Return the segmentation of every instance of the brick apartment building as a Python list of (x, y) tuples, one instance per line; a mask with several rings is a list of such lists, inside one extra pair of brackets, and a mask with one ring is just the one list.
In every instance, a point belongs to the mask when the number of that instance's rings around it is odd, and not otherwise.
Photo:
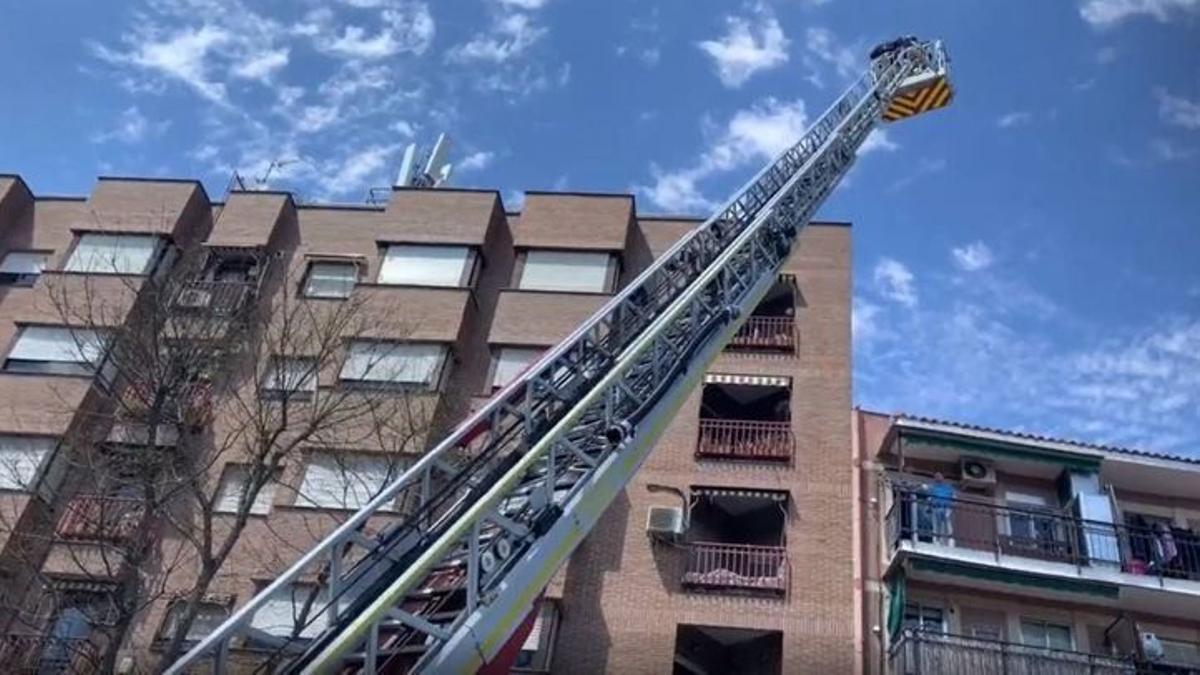
[(963, 673), (1044, 673), (1051, 674), (1200, 673), (1200, 462), (1194, 459), (1050, 438), (938, 420), (856, 411), (854, 424), (863, 556), (860, 561), (865, 672), (920, 675)]
[[(36, 196), (18, 175), (0, 180), (0, 461), (0, 621), (0, 660), (12, 672), (149, 671), (174, 637), (186, 644), (209, 629), (394, 476), (446, 428), (589, 315), (698, 221), (640, 214), (631, 195), (529, 192), (521, 213), (507, 212), (495, 190), (395, 189), (386, 205), (299, 205), (285, 192), (234, 192), (214, 203), (197, 181), (102, 177), (87, 197)], [(849, 229), (840, 223), (808, 227), (778, 282), (682, 409), (637, 478), (554, 582), (517, 667), (520, 672), (851, 672), (862, 654), (856, 615), (849, 347)], [(361, 314), (335, 326), (336, 353), (265, 349), (262, 339), (252, 349), (195, 351), (233, 364), (198, 374), (193, 362), (165, 417), (129, 418), (128, 410), (162, 412), (164, 397), (145, 397), (132, 375), (103, 349), (152, 319), (173, 333), (160, 352), (246, 336), (278, 335), (280, 316), (335, 315), (352, 304)], [(319, 434), (283, 428), (296, 447), (275, 466), (253, 460), (256, 436), (238, 431), (279, 423), (281, 407), (292, 406), (308, 422), (323, 405), (350, 397), (375, 415), (401, 398), (407, 423), (398, 442), (390, 426), (322, 428)], [(201, 467), (185, 496), (169, 492), (152, 510), (129, 495), (144, 487), (120, 457)], [(185, 634), (175, 628), (201, 567), (191, 535), (201, 519), (220, 537), (242, 527), (226, 559), (194, 602), (195, 620)], [(683, 505), (691, 523), (681, 542), (647, 537), (648, 510)], [(132, 579), (151, 588), (121, 630), (113, 629), (113, 599)], [(254, 619), (263, 636), (289, 631), (295, 606), (270, 607)], [(234, 647), (239, 662), (254, 662), (270, 645), (248, 643)], [(105, 308), (99, 320), (72, 309), (80, 296)], [(188, 272), (162, 292), (173, 265)], [(255, 500), (244, 498), (247, 485), (262, 483)], [(233, 423), (250, 411), (253, 428)]]

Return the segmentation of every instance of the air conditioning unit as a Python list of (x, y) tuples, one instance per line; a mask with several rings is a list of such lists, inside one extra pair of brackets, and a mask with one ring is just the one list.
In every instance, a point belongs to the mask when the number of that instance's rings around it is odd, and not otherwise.
[(651, 538), (672, 541), (678, 540), (682, 536), (684, 529), (683, 510), (679, 507), (650, 506), (648, 512), (646, 529)]
[(201, 289), (186, 289), (180, 292), (177, 302), (180, 307), (197, 308), (204, 308), (209, 306), (212, 297), (209, 291)]
[(961, 481), (965, 486), (982, 487), (996, 485), (996, 475), (994, 465), (989, 461), (976, 458), (964, 457), (960, 462), (960, 471)]
[(1149, 661), (1158, 661), (1163, 659), (1165, 655), (1163, 646), (1156, 634), (1148, 632), (1141, 632), (1140, 637), (1141, 649), (1143, 658)]

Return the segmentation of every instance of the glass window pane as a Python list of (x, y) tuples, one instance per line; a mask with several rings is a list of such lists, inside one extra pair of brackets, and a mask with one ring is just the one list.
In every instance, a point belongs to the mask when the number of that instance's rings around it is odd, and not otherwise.
[(49, 455), (57, 442), (55, 438), (11, 436), (0, 436), (0, 488), (12, 490), (26, 490), (30, 489), (44, 458)]
[(533, 290), (544, 290), (606, 292), (610, 290), (608, 286), (608, 272), (611, 254), (603, 252), (592, 252), (545, 250), (530, 250), (526, 253), (524, 265), (520, 275), (519, 288)]
[(40, 275), (44, 269), (48, 257), (48, 253), (15, 251), (7, 254), (0, 263), (0, 273), (4, 274), (27, 275)]
[(161, 241), (159, 237), (152, 235), (135, 235), (87, 233), (81, 236), (66, 266), (66, 271), (120, 274), (143, 274), (147, 272)]
[(403, 284), (435, 286), (457, 287), (461, 285), (470, 250), (464, 246), (393, 245), (387, 248), (378, 277), (378, 284)]
[(503, 347), (499, 351), (492, 385), (495, 389), (505, 386), (523, 371), (543, 353), (544, 349), (536, 348)]
[(358, 341), (351, 343), (340, 377), (347, 380), (421, 384), (430, 385), (439, 371), (446, 354), (446, 346), (437, 344)]
[(350, 263), (324, 262), (315, 262), (311, 264), (305, 289), (305, 294), (314, 297), (345, 298), (351, 294), (356, 284), (358, 270), (357, 265)]
[(39, 326), (28, 326), (23, 328), (13, 348), (9, 354), (10, 359), (75, 363), (96, 363), (103, 352), (103, 340), (95, 330)]

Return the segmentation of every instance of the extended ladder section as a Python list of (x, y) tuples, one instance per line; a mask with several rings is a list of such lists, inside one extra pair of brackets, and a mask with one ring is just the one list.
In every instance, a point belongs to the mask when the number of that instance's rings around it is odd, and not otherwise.
[[(906, 41), (875, 58), (870, 69), (839, 98), (794, 145), (766, 167), (706, 222), (688, 234), (567, 338), (496, 395), (489, 403), (173, 665), (168, 673), (197, 671), (474, 673), (488, 663), (502, 663), (529, 630), (542, 590), (633, 476), (688, 393), (774, 281), (799, 234), (854, 161), (856, 152), (904, 84), (916, 77), (946, 77), (946, 58), (940, 42)], [(280, 607), (291, 608), (282, 621)]]

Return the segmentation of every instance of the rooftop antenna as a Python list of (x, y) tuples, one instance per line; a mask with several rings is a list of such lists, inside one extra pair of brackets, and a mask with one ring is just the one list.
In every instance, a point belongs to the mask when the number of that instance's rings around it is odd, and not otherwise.
[[(440, 187), (448, 182), (452, 172), (452, 165), (446, 161), (452, 141), (445, 133), (441, 133), (427, 155), (419, 149), (415, 143), (410, 144), (405, 148), (400, 170), (394, 185), (396, 187)], [(418, 170), (418, 167), (423, 164), (423, 169)]]
[(272, 173), (276, 170), (300, 161), (298, 158), (280, 160), (276, 159), (270, 161), (263, 175), (256, 179), (255, 190), (269, 190), (269, 180)]

